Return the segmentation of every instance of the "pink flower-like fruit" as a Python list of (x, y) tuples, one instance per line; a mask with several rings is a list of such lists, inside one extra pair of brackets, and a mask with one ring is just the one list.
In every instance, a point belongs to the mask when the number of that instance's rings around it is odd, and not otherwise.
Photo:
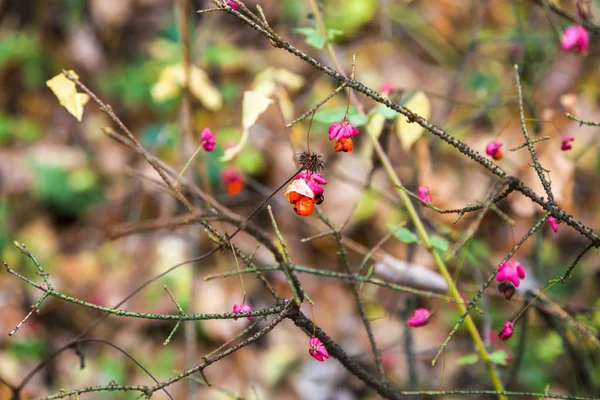
[(383, 84), (380, 90), (381, 94), (385, 96), (389, 96), (396, 88), (395, 85), (389, 82), (387, 82)]
[(502, 147), (503, 143), (497, 140), (496, 140), (489, 142), (486, 147), (486, 154), (490, 156), (495, 160), (501, 160), (503, 156), (503, 152), (499, 149)]
[(548, 218), (548, 222), (551, 226), (554, 232), (556, 233), (558, 230), (558, 225), (559, 225), (556, 219), (557, 218), (551, 217)]
[(505, 321), (503, 328), (500, 332), (499, 334), (499, 338), (504, 341), (508, 340), (513, 334), (514, 332), (513, 327), (513, 323), (509, 321)]
[(576, 139), (573, 137), (568, 135), (564, 135), (563, 138), (561, 146), (561, 150), (564, 151), (566, 151), (572, 149), (572, 144), (569, 142), (572, 142)]
[(521, 264), (517, 261), (512, 260), (502, 263), (498, 268), (498, 272), (495, 279), (499, 282), (510, 282), (515, 288), (519, 286), (520, 280), (526, 277), (525, 271)]
[(318, 361), (323, 362), (325, 358), (329, 358), (330, 357), (326, 349), (320, 340), (316, 337), (312, 337), (309, 342), (309, 354)]
[(316, 195), (322, 194), (324, 191), (320, 185), (326, 185), (327, 181), (323, 178), (321, 174), (317, 173), (310, 173), (309, 171), (305, 171), (298, 174), (293, 180), (302, 179), (306, 182), (308, 186), (313, 192)]
[(583, 26), (579, 25), (573, 25), (566, 28), (563, 34), (560, 44), (561, 49), (565, 51), (569, 51), (574, 49), (578, 52), (584, 52), (588, 50), (589, 44), (589, 35), (587, 31)]
[(428, 322), (431, 315), (430, 311), (424, 308), (416, 308), (412, 316), (408, 319), (407, 324), (412, 327), (419, 327), (427, 325)]
[(305, 171), (296, 175), (296, 176), (291, 184), (287, 188), (285, 195), (286, 199), (292, 204), (294, 205), (294, 211), (301, 216), (308, 216), (313, 212), (315, 204), (320, 204), (324, 201), (323, 190), (321, 186), (327, 184), (327, 181), (323, 178), (321, 174)]
[(239, 11), (240, 7), (238, 4), (231, 0), (228, 0), (228, 5), (232, 8)]
[(211, 130), (209, 128), (205, 128), (201, 133), (201, 145), (205, 151), (210, 152), (212, 152), (216, 144), (215, 137)]
[(332, 124), (329, 128), (328, 133), (329, 131), (329, 140), (334, 140), (339, 141), (342, 139), (348, 139), (359, 134), (359, 132), (357, 128), (348, 122), (349, 121), (344, 120), (344, 121)]
[[(237, 314), (238, 313), (245, 313), (252, 312), (252, 308), (249, 306), (242, 303), (237, 303), (233, 305), (233, 313)], [(251, 321), (255, 318), (253, 316), (249, 316), (246, 318), (250, 321)], [(239, 318), (234, 318), (235, 321)]]
[(423, 203), (427, 204), (431, 202), (432, 198), (429, 192), (429, 191), (428, 187), (423, 186), (419, 186), (417, 190), (417, 194), (419, 198)]

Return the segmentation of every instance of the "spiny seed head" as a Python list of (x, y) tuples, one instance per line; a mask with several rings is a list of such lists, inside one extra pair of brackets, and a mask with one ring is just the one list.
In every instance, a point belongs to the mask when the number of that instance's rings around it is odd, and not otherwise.
[(314, 173), (318, 173), (325, 168), (325, 163), (322, 156), (318, 154), (314, 153), (303, 152), (298, 154), (298, 163), (301, 167), (305, 167), (309, 172)]

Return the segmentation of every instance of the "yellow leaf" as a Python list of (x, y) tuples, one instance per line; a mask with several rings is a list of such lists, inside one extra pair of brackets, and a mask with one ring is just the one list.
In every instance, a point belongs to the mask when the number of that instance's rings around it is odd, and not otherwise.
[(275, 94), (277, 87), (285, 87), (292, 92), (298, 91), (304, 85), (304, 78), (301, 76), (285, 69), (278, 69), (269, 67), (260, 72), (255, 78), (252, 86), (254, 91), (262, 92), (266, 96), (271, 96)]
[(259, 92), (268, 97), (274, 97), (278, 98), (280, 103), (283, 114), (286, 120), (293, 120), (294, 114), (293, 103), (289, 96), (288, 92), (295, 92), (303, 86), (304, 82), (304, 78), (288, 70), (280, 68), (279, 69), (268, 67), (259, 73), (255, 78), (252, 85), (252, 90)]
[(299, 90), (304, 84), (304, 79), (302, 76), (285, 69), (276, 69), (274, 74), (274, 78), (276, 82), (282, 85), (287, 87), (290, 91), (295, 92)]
[[(181, 90), (184, 85), (184, 70), (181, 64), (166, 66), (161, 72), (158, 80), (151, 90), (151, 95), (156, 102), (162, 102), (177, 97), (181, 92)], [(222, 98), (219, 91), (213, 84), (203, 70), (193, 65), (190, 72), (190, 91), (205, 107), (212, 111), (216, 111), (222, 108)]]
[(244, 93), (243, 104), (243, 112), (242, 125), (245, 131), (247, 130), (256, 123), (257, 120), (260, 115), (265, 112), (269, 105), (273, 104), (273, 100), (265, 96), (260, 93), (251, 91), (247, 91)]
[(191, 70), (191, 76), (190, 89), (193, 95), (207, 108), (212, 111), (216, 111), (222, 108), (222, 98), (220, 93), (210, 80), (205, 72), (201, 69), (195, 66), (193, 66)]
[[(402, 145), (404, 151), (408, 151), (419, 138), (423, 134), (424, 128), (416, 123), (410, 123), (403, 117), (398, 117), (396, 123), (396, 132), (401, 141)], [(426, 119), (429, 119), (431, 112), (431, 104), (425, 93), (418, 91), (412, 96), (406, 104), (405, 107), (422, 117)]]
[(158, 81), (151, 89), (151, 95), (154, 101), (159, 103), (175, 97), (179, 94), (180, 90), (179, 86), (173, 83), (166, 81)]
[[(163, 102), (178, 96), (181, 90), (181, 83), (177, 76), (177, 70), (178, 66), (169, 66), (164, 68), (161, 72), (157, 82), (153, 86), (151, 89), (151, 95), (155, 102)], [(183, 73), (181, 69), (181, 77)]]
[[(374, 137), (379, 138), (383, 130), (385, 122), (385, 117), (384, 117), (378, 113), (373, 113), (366, 127), (367, 131), (373, 134)], [(360, 155), (366, 158), (370, 158), (373, 152), (374, 147), (371, 141), (367, 141), (361, 146)]]
[(179, 46), (179, 44), (168, 39), (164, 38), (158, 38), (150, 43), (147, 48), (149, 55), (153, 58), (157, 60), (165, 63), (177, 58), (181, 53)]
[[(61, 73), (46, 82), (47, 85), (53, 92), (58, 99), (61, 105), (65, 107), (69, 113), (73, 115), (78, 121), (82, 121), (83, 108), (90, 98), (87, 94), (77, 92), (75, 83), (70, 80), (64, 75)], [(79, 76), (73, 71), (67, 71), (76, 78)]]
[(260, 115), (264, 113), (273, 102), (273, 100), (258, 92), (252, 91), (247, 91), (244, 93), (243, 104), (243, 110), (242, 123), (243, 129), (242, 136), (239, 142), (235, 147), (227, 149), (224, 155), (221, 159), (223, 161), (229, 161), (238, 156), (248, 140), (249, 130), (256, 122)]
[(384, 125), (385, 121), (385, 117), (377, 113), (374, 113), (367, 125), (367, 129), (369, 129), (373, 134), (378, 139), (382, 132)]

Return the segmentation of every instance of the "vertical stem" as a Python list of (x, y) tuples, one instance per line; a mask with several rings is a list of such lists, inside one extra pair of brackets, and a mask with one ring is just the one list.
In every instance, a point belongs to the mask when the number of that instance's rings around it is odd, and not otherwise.
[[(444, 262), (439, 253), (434, 250), (427, 232), (416, 210), (407, 193), (401, 189), (402, 184), (380, 144), (376, 137), (369, 131), (367, 131), (368, 135), (372, 142), (375, 150), (381, 161), (385, 171), (389, 178), (395, 186), (398, 195), (415, 227), (415, 229), (423, 244), (430, 253), (437, 268), (444, 278), (449, 288), (450, 295), (457, 301), (457, 305), (461, 313), (465, 313), (466, 309), (461, 296)], [(477, 329), (474, 322), (468, 314), (465, 319), (466, 326), (475, 344), (475, 347), (481, 358), (487, 366), (489, 375), (495, 388), (499, 392), (505, 391), (503, 386), (490, 359), (489, 354)], [(506, 396), (498, 395), (498, 399), (505, 400)]]
[[(427, 232), (407, 193), (401, 189), (402, 184), (388, 158), (378, 140), (371, 131), (367, 130), (368, 135), (381, 162), (388, 177), (392, 182), (396, 189), (398, 195), (415, 227), (416, 231), (424, 245), (430, 253), (437, 268), (444, 278), (449, 288), (450, 295), (457, 301), (457, 305), (462, 313), (466, 313), (466, 307), (462, 301), (462, 298), (443, 260), (438, 252), (434, 251), (431, 241)], [(494, 387), (499, 392), (503, 392), (504, 388), (502, 383), (499, 378), (482, 339), (472, 318), (468, 314), (465, 319), (466, 326), (475, 344), (476, 349), (486, 366)], [(316, 0), (309, 0), (312, 9), (321, 33), (327, 38), (327, 31), (319, 9)], [(327, 40), (327, 48), (334, 64), (341, 74), (342, 70), (335, 54), (331, 45)], [(363, 113), (362, 109), (355, 98), (353, 98), (354, 103), (361, 114)], [(506, 400), (506, 396), (498, 394), (498, 399), (502, 400)]]
[[(189, 158), (191, 163), (191, 157), (187, 157), (192, 147), (190, 145), (194, 142), (193, 133), (192, 110), (192, 101), (190, 88), (191, 70), (190, 38), (189, 35), (190, 7), (189, 0), (179, 0), (177, 1), (182, 54), (182, 64), (184, 73), (181, 108), (181, 125), (182, 129), (181, 142), (181, 147), (184, 158)], [(185, 324), (184, 329), (185, 362), (186, 368), (192, 368), (196, 363), (196, 356), (198, 352), (197, 344), (196, 323), (192, 321)], [(198, 272), (195, 264), (191, 270), (191, 277), (188, 297), (189, 301), (188, 306), (189, 312), (193, 313), (196, 300), (196, 293), (198, 293)], [(199, 237), (197, 228), (193, 227), (188, 239), (189, 248), (192, 253), (196, 252)], [(186, 385), (187, 389), (186, 400), (192, 400), (196, 398), (198, 386), (193, 380), (188, 380)], [(192, 180), (196, 180), (196, 174), (192, 171)]]
[[(326, 41), (326, 48), (333, 64), (337, 71), (341, 73), (344, 71), (340, 64), (332, 44), (329, 40), (329, 34), (326, 27), (324, 20), (317, 3), (317, 0), (309, 0), (310, 5), (316, 20), (317, 26), (320, 31), (321, 35), (325, 37)], [(351, 98), (359, 112), (363, 113), (363, 107), (358, 102), (353, 92), (349, 89), (349, 97)]]

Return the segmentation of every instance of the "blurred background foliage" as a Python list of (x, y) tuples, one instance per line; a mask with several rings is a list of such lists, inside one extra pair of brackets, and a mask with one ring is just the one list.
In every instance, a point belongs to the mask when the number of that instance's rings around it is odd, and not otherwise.
[[(139, 156), (102, 133), (111, 122), (90, 102), (80, 123), (67, 113), (44, 83), (64, 69), (75, 69), (81, 80), (106, 102), (148, 149), (179, 172), (189, 157), (181, 126), (181, 87), (177, 71), (182, 61), (181, 31), (174, 0), (0, 0), (0, 254), (21, 274), (37, 281), (33, 268), (12, 245), (13, 240), (24, 241), (44, 265), (57, 289), (72, 296), (104, 305), (114, 305), (140, 283), (206, 248), (210, 242), (192, 226), (112, 239), (115, 227), (174, 216), (183, 212), (162, 187), (150, 181), (151, 171)], [(357, 79), (376, 90), (389, 83), (401, 92), (395, 100), (422, 114), (483, 154), (487, 141), (501, 139), (506, 150), (501, 166), (542, 193), (525, 150), (508, 152), (522, 143), (512, 71), (513, 62), (520, 63), (529, 119), (534, 136), (551, 136), (537, 146), (542, 164), (549, 170), (558, 204), (590, 227), (600, 226), (598, 173), (600, 166), (596, 129), (578, 126), (564, 117), (566, 111), (588, 120), (600, 121), (597, 35), (586, 55), (560, 52), (558, 42), (567, 22), (530, 1), (320, 0), (329, 37), (321, 35), (307, 0), (246, 0), (247, 7), (262, 6), (272, 27), (289, 42), (331, 66), (326, 44), (331, 42), (348, 72), (352, 53), (357, 55)], [(279, 49), (226, 12), (190, 16), (192, 64), (197, 68), (199, 90), (193, 97), (194, 150), (203, 127), (210, 127), (218, 140), (215, 152), (203, 154), (192, 164), (204, 187), (221, 202), (244, 216), (296, 170), (292, 155), (305, 149), (308, 119), (285, 130), (282, 114), (288, 123), (332, 92), (337, 84)], [(360, 135), (351, 154), (337, 155), (327, 139), (327, 126), (342, 119), (347, 101), (343, 91), (319, 110), (312, 125), (311, 148), (327, 158), (324, 212), (339, 226), (353, 212), (344, 233), (353, 243), (351, 257), (354, 266), (389, 232), (396, 234), (383, 245), (381, 253), (417, 269), (434, 270), (428, 254), (418, 243), (380, 168), (372, 174), (372, 146)], [(475, 315), (510, 389), (597, 396), (600, 368), (598, 349), (547, 305), (528, 309), (511, 341), (501, 343), (496, 336), (503, 322), (516, 316), (531, 297), (525, 290), (508, 303), (492, 288), (482, 305), (484, 315)], [(384, 355), (385, 371), (393, 383), (409, 390), (439, 388), (442, 375), (444, 388), (489, 388), (488, 381), (462, 327), (448, 349), (444, 369), (429, 362), (460, 314), (453, 306), (367, 285), (362, 294)], [(285, 323), (259, 342), (212, 366), (208, 372), (215, 388), (199, 387), (198, 398), (248, 398), (357, 399), (377, 398), (332, 360), (320, 365), (306, 355), (308, 338)], [(451, 148), (414, 127), (404, 128), (393, 113), (358, 95), (365, 116), (352, 106), (349, 120), (361, 129), (379, 129), (381, 142), (407, 188), (428, 185), (438, 208), (456, 208), (485, 199), (493, 181), (483, 170)], [(15, 337), (0, 336), (0, 377), (14, 384), (54, 350), (88, 327), (99, 314), (50, 299)], [(497, 206), (515, 222), (513, 226), (490, 211), (473, 237), (450, 262), (461, 288), (469, 298), (513, 245), (542, 214), (524, 197), (514, 194)], [(130, 310), (175, 313), (160, 284), (167, 284), (184, 308), (200, 312), (226, 312), (243, 297), (238, 278), (203, 281), (203, 276), (236, 268), (232, 257), (223, 254), (200, 266), (200, 276), (183, 267), (125, 305)], [(34, 397), (66, 388), (109, 383), (148, 383), (148, 378), (114, 350), (89, 344), (85, 370), (71, 352), (57, 357), (25, 387), (26, 396)], [(166, 348), (161, 345), (173, 326), (159, 322), (110, 318), (92, 333), (121, 345), (162, 380), (186, 368), (183, 329)], [(302, 274), (302, 281), (315, 304), (316, 321), (361, 363), (370, 363), (368, 343), (345, 282)], [(524, 286), (530, 290), (562, 275), (586, 241), (577, 233), (562, 225), (557, 235), (545, 226), (516, 254), (530, 277)], [(295, 264), (339, 271), (335, 242), (329, 238), (300, 242), (326, 229), (315, 216), (301, 220), (279, 194), (272, 202)], [(600, 327), (598, 254), (593, 250), (576, 269), (567, 284), (554, 286), (546, 295), (594, 332)], [(281, 111), (272, 106), (251, 130), (249, 142), (232, 163), (245, 173), (246, 186), (239, 196), (229, 196), (220, 181), (223, 151), (238, 142), (242, 134), (242, 98), (246, 90), (267, 90), (282, 101)], [(41, 293), (3, 272), (0, 277), (0, 333), (12, 330)], [(421, 210), (441, 254), (460, 240), (476, 216), (457, 217)], [(246, 321), (207, 321), (195, 324), (200, 357), (235, 335)], [(404, 328), (404, 320), (417, 303), (437, 310), (431, 324), (414, 334)], [(268, 305), (270, 298), (252, 276), (246, 277), (249, 301), (256, 309)], [(406, 284), (393, 268), (369, 261), (368, 268), (386, 279)], [(559, 151), (563, 133), (576, 137), (573, 151)], [(241, 234), (238, 244), (251, 254), (256, 242)], [(549, 1), (574, 14), (574, 1)], [(193, 10), (212, 7), (210, 1), (190, 0)], [(600, 0), (587, 1), (592, 17), (600, 13)], [(260, 212), (255, 222), (270, 231), (269, 219)], [(265, 266), (273, 261), (261, 248), (256, 257)], [(190, 296), (191, 280), (197, 280), (200, 292)], [(0, 384), (0, 399), (9, 397), (9, 389)], [(171, 393), (182, 394), (186, 387), (178, 383)], [(90, 398), (136, 398), (125, 394)], [(278, 290), (283, 288), (276, 274), (272, 276)]]

